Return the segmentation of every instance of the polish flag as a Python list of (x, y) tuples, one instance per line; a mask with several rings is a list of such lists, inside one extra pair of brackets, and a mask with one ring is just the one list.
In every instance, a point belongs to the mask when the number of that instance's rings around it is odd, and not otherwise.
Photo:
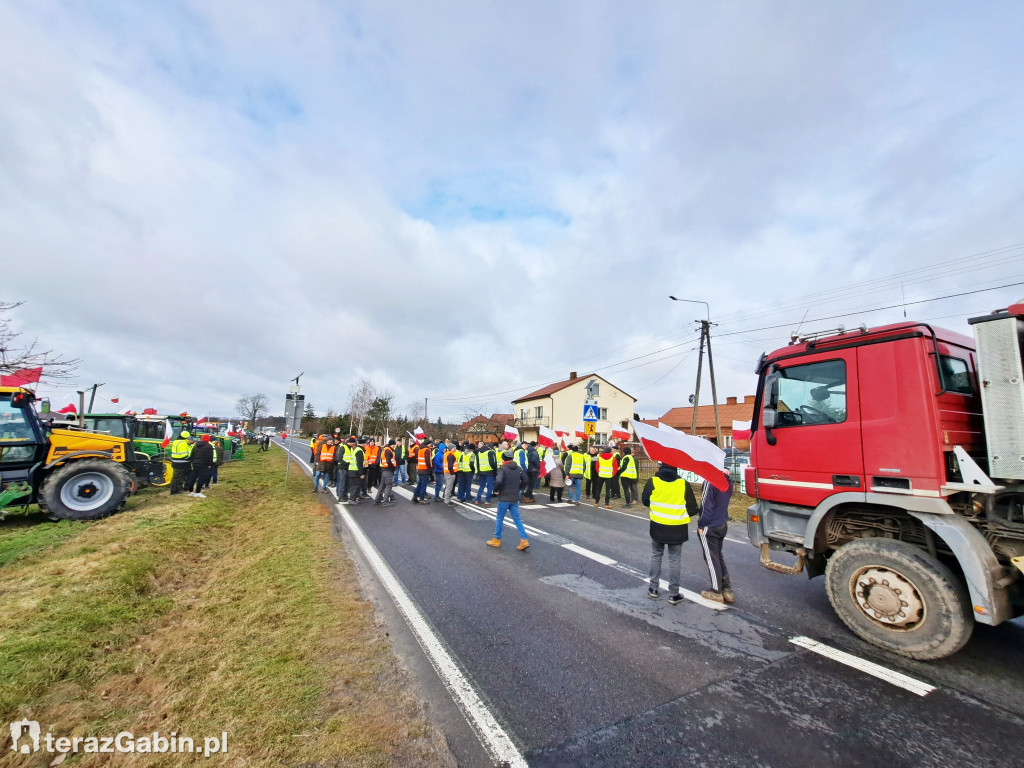
[(547, 453), (539, 468), (539, 477), (542, 478), (551, 472), (556, 467), (556, 461), (551, 453)]
[(539, 426), (538, 444), (545, 447), (554, 447), (557, 438), (556, 433), (549, 428), (544, 426)]
[(119, 411), (118, 410), (118, 414), (123, 415), (129, 415), (131, 412), (131, 406), (128, 406), (123, 409)]
[(631, 419), (633, 429), (650, 459), (681, 469), (691, 471), (703, 478), (722, 491), (728, 491), (728, 481), (724, 473), (725, 452), (710, 441), (683, 433), (669, 427), (659, 424), (659, 428), (655, 428)]
[(414, 439), (419, 440), (423, 438), (425, 434), (421, 427), (417, 426), (414, 431), (413, 435)]
[(119, 403), (120, 397), (119, 399), (119, 395), (113, 397), (109, 399), (111, 403)]
[(518, 441), (520, 436), (518, 430), (514, 427), (510, 425), (506, 425), (504, 428), (503, 437), (507, 440), (514, 441)]
[(612, 438), (616, 438), (622, 440), (629, 440), (632, 436), (630, 431), (628, 429), (617, 426), (612, 428), (611, 434)]
[(750, 421), (744, 421), (732, 420), (732, 435), (735, 440), (745, 440), (750, 439), (752, 422)]
[(417, 427), (417, 433), (419, 433), (415, 435), (412, 433), (407, 431), (407, 433), (417, 445), (419, 445), (423, 436), (423, 432)]
[(569, 431), (563, 427), (559, 427), (555, 426), (555, 434), (559, 437), (566, 437), (570, 435)]
[(161, 448), (167, 448), (171, 441), (173, 434), (173, 429), (170, 420), (166, 420), (165, 423), (164, 439), (161, 443)]
[(77, 409), (74, 404), (70, 404), (57, 411), (62, 414), (77, 414)]
[(154, 408), (146, 408), (142, 411), (143, 415), (157, 415), (158, 411)]
[(0, 376), (0, 386), (6, 386), (17, 387), (25, 384), (34, 383), (39, 381), (42, 373), (42, 367), (22, 369), (11, 372), (11, 374)]
[(589, 438), (583, 428), (576, 426), (574, 428), (575, 432), (575, 436), (580, 439), (585, 440)]

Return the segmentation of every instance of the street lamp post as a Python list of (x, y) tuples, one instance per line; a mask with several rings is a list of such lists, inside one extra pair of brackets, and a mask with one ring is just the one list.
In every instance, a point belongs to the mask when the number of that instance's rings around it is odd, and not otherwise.
[(706, 309), (706, 319), (697, 321), (701, 326), (701, 331), (697, 371), (691, 428), (691, 434), (696, 434), (700, 390), (704, 349), (706, 344), (711, 383), (714, 415), (715, 419), (717, 444), (722, 448), (722, 434), (718, 409), (716, 382), (713, 365), (713, 359), (711, 347), (710, 318), (710, 310), (709, 305), (706, 301), (698, 300), (681, 299), (674, 296), (668, 297), (675, 301), (704, 304)]

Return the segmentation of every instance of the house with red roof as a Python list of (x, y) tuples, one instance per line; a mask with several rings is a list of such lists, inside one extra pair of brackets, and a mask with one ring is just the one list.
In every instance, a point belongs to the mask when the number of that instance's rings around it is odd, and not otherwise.
[(628, 426), (628, 420), (634, 416), (636, 399), (597, 374), (578, 376), (576, 372), (571, 372), (568, 379), (553, 383), (522, 396), (512, 401), (515, 420), (512, 425), (519, 429), (521, 437), (526, 441), (536, 440), (541, 426), (553, 429), (560, 427), (571, 431), (567, 442), (575, 442), (572, 432), (575, 426), (584, 427), (584, 408), (592, 408), (596, 419), (594, 423), (595, 440), (599, 443), (607, 442), (611, 433), (612, 426)]

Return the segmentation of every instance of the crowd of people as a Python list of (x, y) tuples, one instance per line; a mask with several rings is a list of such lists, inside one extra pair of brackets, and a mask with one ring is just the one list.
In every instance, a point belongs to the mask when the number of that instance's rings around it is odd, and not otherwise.
[(568, 503), (578, 505), (582, 496), (593, 499), (596, 507), (604, 495), (604, 508), (611, 509), (610, 501), (622, 498), (629, 509), (638, 501), (649, 510), (652, 545), (648, 597), (658, 599), (662, 560), (667, 550), (669, 563), (668, 600), (673, 605), (681, 601), (680, 588), (681, 547), (689, 537), (690, 511), (700, 510), (697, 527), (703, 555), (709, 570), (712, 588), (701, 593), (703, 598), (722, 603), (735, 602), (722, 554), (733, 482), (726, 471), (729, 492), (723, 492), (703, 482), (699, 502), (692, 484), (681, 478), (677, 469), (663, 463), (638, 496), (638, 465), (631, 447), (568, 445), (565, 449), (538, 447), (537, 442), (504, 442), (492, 444), (422, 439), (417, 441), (348, 437), (344, 439), (337, 428), (333, 435), (319, 434), (310, 440), (310, 462), (314, 468), (314, 492), (328, 493), (333, 486), (340, 501), (357, 504), (375, 490), (374, 505), (394, 505), (394, 486), (413, 486), (413, 504), (430, 504), (431, 488), (435, 503), (472, 502), (485, 508), (497, 503), (495, 534), (486, 544), (500, 548), (505, 516), (510, 515), (520, 536), (519, 551), (531, 546), (520, 516), (520, 504), (535, 504), (534, 492), (543, 480), (550, 488), (551, 502), (559, 504), (568, 488)]
[(224, 462), (224, 449), (220, 441), (208, 434), (203, 434), (199, 440), (185, 429), (177, 439), (170, 443), (169, 450), (172, 473), (169, 490), (172, 495), (187, 492), (189, 497), (206, 498), (202, 491), (218, 482), (218, 467)]

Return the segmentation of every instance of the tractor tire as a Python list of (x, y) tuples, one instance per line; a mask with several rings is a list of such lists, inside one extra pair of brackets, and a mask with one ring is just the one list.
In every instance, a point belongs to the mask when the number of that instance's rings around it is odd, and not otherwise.
[(946, 566), (921, 549), (902, 541), (885, 539), (865, 539), (848, 543), (837, 550), (828, 561), (825, 574), (828, 596), (834, 610), (850, 630), (869, 643), (903, 656), (921, 660), (932, 660), (946, 657), (961, 649), (970, 638), (974, 625), (971, 603), (966, 588)]
[(39, 507), (52, 519), (92, 520), (109, 515), (122, 508), (130, 494), (133, 481), (128, 471), (117, 463), (106, 459), (78, 459), (57, 468), (43, 481), (38, 497)]

